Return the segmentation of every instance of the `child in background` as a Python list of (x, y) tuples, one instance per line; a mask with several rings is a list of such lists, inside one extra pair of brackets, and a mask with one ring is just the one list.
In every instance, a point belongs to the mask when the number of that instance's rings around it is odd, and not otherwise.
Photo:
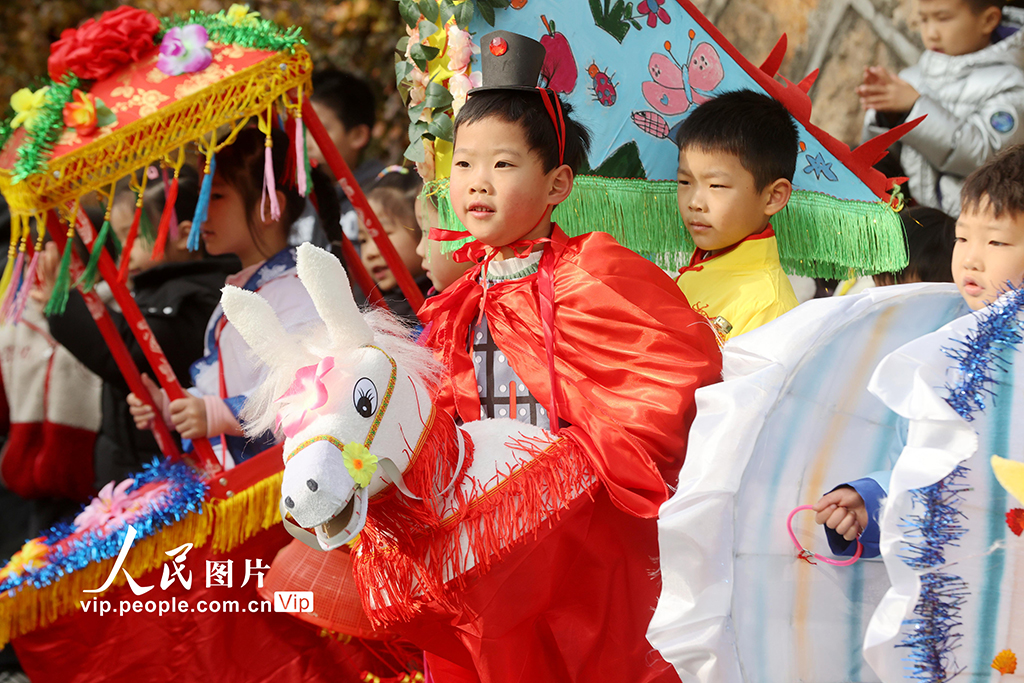
[[(465, 421), (504, 416), (553, 431), (590, 464), (600, 482), (589, 500), (560, 513), (560, 533), (579, 533), (580, 552), (573, 551), (571, 565), (550, 566), (558, 555), (527, 547), (529, 557), (517, 556), (517, 571), (534, 571), (537, 584), (515, 592), (505, 625), (446, 614), (424, 621), (414, 641), (431, 641), (441, 649), (427, 652), (484, 672), (484, 680), (552, 680), (679, 681), (675, 672), (651, 648), (644, 635), (658, 591), (656, 514), (681, 466), (689, 427), (695, 413), (694, 390), (719, 378), (722, 360), (712, 331), (661, 269), (598, 231), (570, 238), (551, 221), (551, 211), (571, 193), (575, 171), (586, 157), (590, 134), (571, 119), (572, 109), (551, 90), (536, 88), (545, 50), (538, 42), (503, 30), (481, 37), (484, 87), (473, 90), (456, 118), (450, 193), (453, 209), (474, 240), (462, 249), (477, 265), (424, 306), (425, 343), (434, 348), (445, 369), (435, 397), (436, 406)], [(496, 589), (484, 576), (477, 588), (482, 599)], [(561, 606), (578, 605), (578, 610), (552, 608), (551, 594)], [(435, 679), (443, 678), (427, 659)]]
[(422, 259), (421, 267), (433, 286), (431, 290), (427, 292), (428, 296), (441, 292), (465, 273), (472, 264), (468, 261), (457, 263), (451, 254), (442, 253), (441, 242), (429, 239), (430, 231), (439, 228), (439, 216), (434, 196), (425, 196), (421, 194), (416, 200), (416, 214), (421, 233), (421, 237), (416, 249), (416, 254)]
[(1003, 0), (919, 0), (920, 33), (926, 49), (917, 64), (895, 75), (883, 67), (868, 67), (857, 93), (866, 112), (863, 139), (868, 139), (907, 120), (928, 115), (921, 123), (902, 137), (899, 158), (904, 175), (908, 176), (910, 193), (919, 204), (940, 209), (953, 217), (960, 213), (960, 191), (965, 177), (1004, 148), (1024, 141), (1024, 131), (1020, 119), (1024, 111), (1024, 35), (1024, 10), (1005, 7)]
[[(1024, 145), (1018, 145), (1005, 151), (966, 179), (961, 193), (962, 211), (956, 223), (956, 235), (952, 259), (953, 280), (968, 306), (975, 311), (985, 308), (1010, 287), (1021, 287), (1024, 283)], [(889, 471), (839, 486), (823, 496), (815, 505), (817, 523), (824, 525), (831, 550), (838, 555), (852, 555), (856, 544), (852, 542), (859, 537), (864, 547), (863, 557), (877, 556), (879, 535), (878, 518), (882, 502), (887, 490)]]
[(677, 139), (679, 145), (678, 202), (683, 221), (696, 247), (689, 265), (681, 269), (676, 283), (696, 310), (714, 322), (720, 333), (727, 338), (747, 332), (774, 319), (798, 305), (794, 291), (780, 263), (775, 235), (770, 224), (771, 217), (783, 209), (791, 196), (798, 146), (796, 124), (783, 105), (770, 97), (750, 91), (739, 91), (721, 95), (699, 106), (681, 125)]
[[(311, 105), (324, 126), (329, 136), (361, 187), (368, 188), (384, 167), (384, 163), (375, 158), (363, 158), (371, 141), (376, 119), (376, 102), (373, 91), (366, 81), (350, 73), (333, 68), (327, 68), (314, 72), (312, 79), (313, 90), (310, 96)], [(348, 238), (354, 241), (358, 238), (359, 223), (357, 215), (344, 192), (338, 186), (337, 191), (341, 209), (341, 227)], [(307, 143), (310, 157), (324, 172), (333, 177), (322, 152), (307, 130)], [(308, 234), (301, 234), (293, 244), (309, 241), (320, 244)]]
[(883, 286), (919, 282), (954, 282), (950, 265), (955, 241), (955, 230), (956, 220), (936, 209), (920, 206), (904, 209), (900, 214), (904, 226), (909, 254), (909, 263), (900, 273), (884, 273), (873, 275), (874, 286)]
[(922, 282), (953, 282), (950, 264), (955, 236), (955, 220), (938, 209), (921, 206), (915, 206), (903, 209), (900, 213), (906, 239), (908, 255), (908, 265), (899, 272), (857, 276), (840, 282), (832, 296), (853, 296), (873, 287)]
[[(367, 194), (367, 199), (399, 256), (421, 290), (425, 295), (430, 285), (416, 252), (421, 237), (416, 210), (416, 201), (423, 183), (417, 173), (403, 166), (391, 166), (381, 172)], [(394, 275), (386, 263), (375, 242), (369, 235), (364, 226), (360, 225), (358, 242), (362, 261), (379, 289), (392, 312), (414, 325), (419, 321), (401, 290)]]
[[(227, 278), (227, 283), (260, 293), (271, 305), (288, 332), (297, 333), (305, 324), (319, 320), (310, 297), (296, 275), (294, 249), (286, 246), (290, 225), (301, 215), (307, 203), (294, 186), (284, 183), (289, 138), (277, 128), (273, 129), (273, 168), (276, 178), (280, 217), (260, 211), (263, 194), (265, 135), (253, 127), (242, 130), (233, 144), (218, 152), (206, 222), (201, 227), (201, 237), (209, 255), (235, 254), (241, 262), (242, 270)], [(248, 393), (260, 383), (263, 374), (251, 363), (248, 346), (225, 317), (218, 304), (205, 330), (204, 356), (191, 366), (192, 386), (189, 397), (168, 402), (166, 397), (146, 375), (144, 379), (170, 424), (185, 439), (209, 437), (224, 466), (228, 468), (274, 445), (274, 435), (268, 432), (262, 439), (245, 440), (238, 416)], [(338, 222), (338, 204), (333, 184), (326, 175), (314, 168), (311, 180), (322, 220)], [(154, 415), (153, 409), (131, 393), (127, 399), (138, 428), (150, 427)], [(226, 436), (226, 449), (219, 436)]]

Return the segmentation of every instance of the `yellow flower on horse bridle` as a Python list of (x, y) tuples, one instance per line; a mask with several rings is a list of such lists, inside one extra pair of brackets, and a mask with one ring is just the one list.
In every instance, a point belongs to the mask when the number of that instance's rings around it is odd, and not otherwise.
[(377, 468), (378, 458), (372, 454), (364, 444), (352, 441), (345, 445), (343, 449), (343, 460), (346, 468), (357, 485), (363, 488), (368, 486)]

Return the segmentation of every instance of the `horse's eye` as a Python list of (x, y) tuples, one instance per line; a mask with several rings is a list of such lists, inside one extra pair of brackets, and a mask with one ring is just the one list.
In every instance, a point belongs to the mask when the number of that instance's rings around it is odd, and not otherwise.
[(355, 408), (359, 415), (365, 418), (369, 418), (376, 413), (378, 406), (378, 393), (373, 381), (365, 377), (358, 380), (354, 386), (353, 395), (353, 400)]

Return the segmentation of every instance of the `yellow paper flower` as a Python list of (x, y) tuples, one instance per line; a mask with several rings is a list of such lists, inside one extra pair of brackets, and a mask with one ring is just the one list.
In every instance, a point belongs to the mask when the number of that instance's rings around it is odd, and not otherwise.
[(14, 554), (8, 564), (0, 570), (0, 581), (4, 580), (10, 576), (18, 576), (29, 570), (41, 567), (45, 564), (44, 559), (49, 551), (49, 547), (39, 538), (28, 540), (19, 551)]
[(345, 466), (357, 485), (364, 488), (368, 486), (372, 477), (376, 470), (378, 460), (362, 443), (350, 442), (343, 448), (343, 457)]
[(10, 124), (12, 128), (17, 128), (23, 125), (30, 130), (34, 127), (45, 103), (49, 85), (34, 92), (27, 88), (23, 88), (14, 93), (10, 102), (12, 107), (16, 113)]
[(231, 5), (225, 14), (225, 18), (228, 23), (234, 26), (242, 26), (253, 23), (261, 16), (258, 12), (250, 12), (249, 5), (236, 4)]

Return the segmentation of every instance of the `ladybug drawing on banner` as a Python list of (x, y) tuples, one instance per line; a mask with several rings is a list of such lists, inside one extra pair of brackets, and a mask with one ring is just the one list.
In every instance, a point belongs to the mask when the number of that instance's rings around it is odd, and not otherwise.
[(699, 105), (714, 97), (713, 90), (721, 84), (724, 78), (724, 71), (720, 57), (716, 49), (711, 43), (703, 42), (693, 46), (696, 34), (691, 28), (689, 35), (691, 48), (685, 63), (678, 62), (672, 53), (672, 44), (667, 40), (664, 45), (668, 55), (653, 53), (649, 61), (649, 71), (653, 79), (642, 84), (643, 97), (656, 111), (633, 112), (632, 119), (643, 131), (657, 137), (669, 137), (669, 128), (662, 115), (674, 116), (686, 113), (694, 104)]
[(614, 73), (611, 77), (604, 71), (600, 70), (596, 63), (592, 63), (587, 70), (588, 75), (592, 78), (593, 82), (592, 89), (597, 100), (600, 104), (606, 107), (610, 107), (616, 102), (617, 96), (616, 85), (612, 80)]

